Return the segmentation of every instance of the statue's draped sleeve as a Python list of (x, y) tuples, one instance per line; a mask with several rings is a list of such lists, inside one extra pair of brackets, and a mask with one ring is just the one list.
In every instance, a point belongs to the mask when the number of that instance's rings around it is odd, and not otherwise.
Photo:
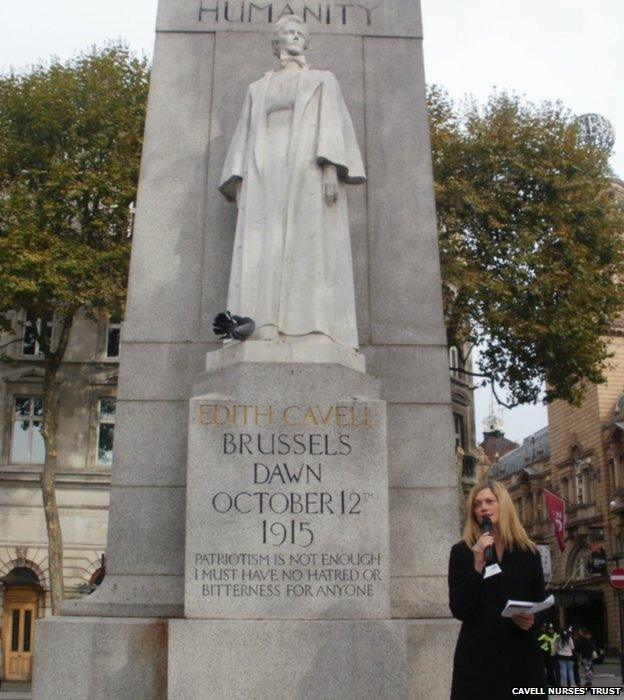
[(244, 178), (247, 165), (247, 144), (250, 137), (251, 95), (251, 89), (248, 88), (239, 120), (228, 149), (222, 172), (219, 190), (229, 202), (236, 202), (236, 183)]
[(337, 80), (332, 73), (326, 72), (323, 82), (321, 97), (317, 153), (317, 161), (322, 164), (330, 163), (336, 166), (339, 180), (346, 184), (359, 184), (365, 182), (366, 178), (363, 162), (357, 142), (351, 118), (345, 103)]

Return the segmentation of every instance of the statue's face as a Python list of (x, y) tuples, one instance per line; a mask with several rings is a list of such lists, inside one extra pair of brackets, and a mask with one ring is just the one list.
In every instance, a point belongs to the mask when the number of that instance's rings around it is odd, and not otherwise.
[(280, 30), (278, 34), (277, 47), (280, 51), (284, 51), (292, 55), (300, 55), (305, 52), (307, 43), (306, 32), (300, 24), (292, 22), (293, 23), (287, 23)]

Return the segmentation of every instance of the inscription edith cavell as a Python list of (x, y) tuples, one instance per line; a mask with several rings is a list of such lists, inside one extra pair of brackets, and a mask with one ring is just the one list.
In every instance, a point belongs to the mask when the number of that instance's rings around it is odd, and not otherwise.
[(387, 614), (388, 581), (387, 489), (385, 455), (385, 406), (381, 402), (349, 403), (338, 405), (242, 405), (197, 399), (192, 401), (187, 516), (186, 575), (186, 613), (188, 617), (382, 617)]

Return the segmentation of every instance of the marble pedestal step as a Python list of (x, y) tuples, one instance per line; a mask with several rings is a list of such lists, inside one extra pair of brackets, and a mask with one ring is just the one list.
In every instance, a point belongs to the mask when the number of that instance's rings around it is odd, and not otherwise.
[(365, 356), (356, 350), (341, 346), (322, 334), (312, 334), (301, 337), (290, 337), (280, 336), (275, 340), (230, 341), (225, 343), (222, 349), (208, 353), (206, 360), (206, 371), (210, 372), (242, 362), (257, 363), (296, 363), (319, 364), (337, 364), (365, 374)]
[(280, 620), (207, 620), (74, 617), (42, 619), (37, 622), (37, 649), (32, 690), (33, 700), (169, 700), (253, 698), (257, 700), (326, 700), (446, 700), (449, 696), (453, 653), (459, 624), (453, 619), (284, 621)]

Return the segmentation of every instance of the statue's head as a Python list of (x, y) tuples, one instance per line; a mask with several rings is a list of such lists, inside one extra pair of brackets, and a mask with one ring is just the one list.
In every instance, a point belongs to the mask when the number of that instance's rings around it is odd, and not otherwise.
[(295, 14), (282, 16), (275, 24), (272, 40), (273, 55), (279, 57), (282, 51), (284, 51), (292, 55), (298, 55), (303, 54), (308, 47), (310, 33), (305, 23), (301, 17)]

